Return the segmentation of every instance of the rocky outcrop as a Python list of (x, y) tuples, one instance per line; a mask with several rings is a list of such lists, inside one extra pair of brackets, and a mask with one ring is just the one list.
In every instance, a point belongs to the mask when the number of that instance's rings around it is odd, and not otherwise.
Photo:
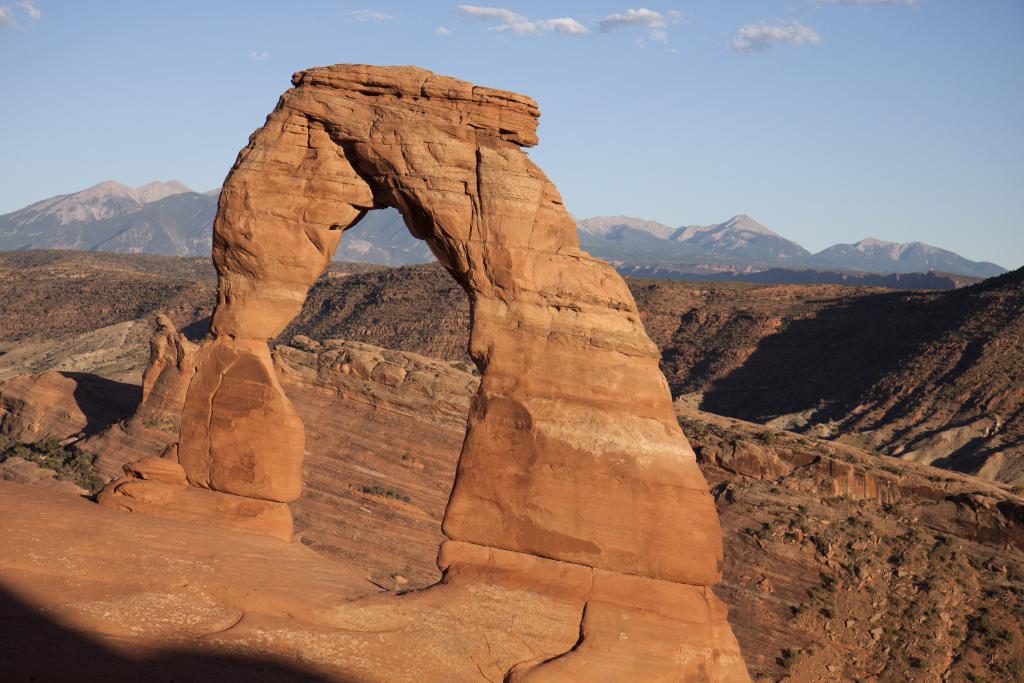
[(0, 382), (0, 434), (16, 441), (32, 442), (49, 437), (63, 439), (97, 430), (115, 421), (130, 415), (137, 401), (137, 388), (85, 374), (49, 371), (34, 375), (23, 375)]
[[(124, 462), (122, 453), (164, 447), (160, 457), (149, 456), (123, 465), (123, 474), (110, 482), (98, 496), (97, 501), (101, 506), (188, 521), (204, 521), (218, 525), (265, 533), (284, 540), (291, 540), (293, 528), (291, 512), (284, 502), (243, 495), (190, 484), (181, 462), (177, 443), (172, 440), (181, 430), (186, 394), (196, 372), (199, 348), (178, 331), (167, 316), (158, 314), (155, 319), (156, 328), (151, 338), (149, 362), (143, 375), (142, 400), (132, 417), (82, 445), (87, 452), (95, 452), (104, 471)], [(253, 428), (243, 422), (241, 428)], [(275, 426), (271, 421), (263, 429)]]
[[(300, 496), (304, 427), (275, 374), (267, 342), (278, 336), (300, 309), (307, 290), (326, 267), (344, 231), (371, 209), (392, 206), (469, 295), (471, 308), (470, 354), (481, 376), (443, 525), (446, 537), (469, 546), (551, 561), (588, 577), (588, 591), (573, 598), (582, 622), (583, 643), (526, 671), (520, 661), (515, 675), (533, 680), (572, 676), (616, 681), (620, 674), (609, 662), (643, 661), (659, 677), (739, 681), (748, 679), (736, 642), (710, 590), (721, 578), (722, 544), (714, 505), (693, 454), (676, 421), (656, 346), (647, 337), (629, 289), (611, 267), (579, 250), (575, 227), (553, 185), (520, 148), (536, 144), (537, 106), (527, 97), (475, 86), (418, 69), (342, 65), (299, 72), (264, 126), (251, 137), (225, 182), (214, 227), (214, 258), (220, 281), (210, 340), (195, 351), (195, 370), (184, 401), (177, 458), (191, 487), (275, 503), (291, 502)], [(408, 369), (377, 361), (368, 377), (387, 386), (406, 381)], [(545, 572), (526, 570), (522, 581), (540, 591)]]
[(359, 402), (373, 408), (438, 424), (464, 427), (471, 398), (481, 383), (475, 369), (460, 361), (447, 362), (407, 352), (396, 351), (349, 340), (329, 339), (321, 343), (298, 335), (287, 345), (277, 346), (272, 354), (275, 367), (284, 385), (301, 384), (323, 388), (347, 402)]

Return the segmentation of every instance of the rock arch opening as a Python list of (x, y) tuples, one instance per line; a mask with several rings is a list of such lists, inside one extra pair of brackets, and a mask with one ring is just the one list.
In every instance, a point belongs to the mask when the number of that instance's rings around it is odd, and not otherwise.
[(618, 680), (644, 670), (644, 680), (748, 680), (722, 605), (710, 590), (721, 578), (722, 546), (717, 514), (695, 458), (676, 421), (656, 346), (647, 337), (629, 289), (611, 266), (580, 251), (575, 226), (554, 186), (522, 149), (536, 144), (537, 105), (525, 96), (476, 86), (411, 67), (334, 66), (299, 71), (263, 127), (253, 134), (225, 181), (214, 227), (213, 256), (218, 274), (218, 300), (211, 327), (213, 339), (195, 352), (195, 372), (188, 385), (176, 455), (190, 486), (275, 511), (300, 496), (304, 429), (273, 371), (268, 345), (300, 311), (307, 291), (327, 266), (344, 232), (368, 211), (389, 206), (399, 211), (413, 236), (425, 240), (441, 264), (466, 291), (471, 306), (470, 354), (482, 377), (472, 402), (454, 485), (443, 520), (445, 541), (437, 558), (449, 587), (467, 581), (514, 584), (568, 596), (578, 606), (582, 641), (559, 656), (517, 663), (509, 681), (577, 678)]
[(425, 242), (412, 236), (406, 226), (400, 213), (392, 208), (368, 211), (359, 222), (345, 230), (340, 244), (334, 256), (335, 262), (374, 264), (392, 267), (430, 263), (436, 260)]

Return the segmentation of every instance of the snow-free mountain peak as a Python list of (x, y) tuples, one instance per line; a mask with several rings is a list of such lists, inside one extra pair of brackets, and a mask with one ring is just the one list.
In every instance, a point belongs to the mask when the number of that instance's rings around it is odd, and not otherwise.
[[(826, 271), (856, 271), (881, 274), (937, 271), (975, 277), (989, 277), (1006, 271), (995, 264), (970, 261), (948, 251), (919, 242), (897, 243), (871, 237), (852, 244), (837, 244), (814, 255), (745, 214), (738, 214), (718, 224), (674, 227), (651, 220), (626, 215), (598, 216), (577, 221), (581, 247), (595, 256), (609, 260), (622, 268), (642, 268), (652, 271), (705, 273), (766, 271), (773, 268)], [(135, 188), (110, 179), (78, 192), (53, 197), (0, 217), (0, 250), (50, 248), (208, 256), (220, 188), (197, 194), (176, 180), (156, 181)], [(360, 224), (347, 231), (335, 258), (391, 265), (422, 263), (433, 258), (425, 242), (412, 237), (394, 208), (371, 212)]]
[(762, 235), (778, 237), (780, 236), (746, 214), (739, 214), (720, 224), (719, 227), (744, 231)]
[(870, 237), (851, 244), (835, 244), (812, 256), (810, 262), (814, 267), (837, 268), (867, 272), (886, 273), (899, 272), (903, 273), (937, 271), (979, 277), (991, 277), (1007, 271), (995, 263), (971, 261), (951, 251), (917, 241), (904, 243), (893, 242)]
[(103, 220), (131, 212), (146, 204), (178, 194), (190, 192), (189, 188), (176, 180), (152, 182), (137, 188), (130, 187), (113, 180), (107, 180), (80, 191), (57, 196), (34, 203), (18, 211), (0, 217), (0, 223), (17, 226), (44, 225), (54, 224), (60, 226), (79, 222)]
[(192, 190), (179, 181), (173, 179), (165, 182), (159, 181), (154, 181), (142, 186), (132, 189), (136, 199), (142, 203), (148, 203), (162, 199), (174, 195), (189, 192)]
[(675, 232), (675, 228), (650, 220), (622, 215), (613, 216), (597, 216), (578, 221), (578, 227), (585, 232), (597, 236), (605, 236), (618, 229), (626, 228), (652, 235), (660, 239), (666, 239)]

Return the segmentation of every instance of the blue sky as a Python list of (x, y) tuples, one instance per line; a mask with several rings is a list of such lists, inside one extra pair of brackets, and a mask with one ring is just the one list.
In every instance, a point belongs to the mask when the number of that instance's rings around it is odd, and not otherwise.
[(334, 63), (412, 64), (489, 86), (532, 95), (541, 105), (540, 145), (530, 154), (558, 185), (570, 210), (578, 216), (625, 213), (676, 225), (713, 223), (743, 212), (812, 250), (869, 236), (899, 241), (921, 240), (1012, 268), (1024, 265), (1024, 5), (1020, 0), (768, 0), (704, 2), (501, 2), (497, 3), (268, 1), (174, 2), (0, 0), (0, 213), (111, 178), (133, 185), (173, 177), (201, 191), (218, 186), (250, 133), (260, 125), (298, 68)]

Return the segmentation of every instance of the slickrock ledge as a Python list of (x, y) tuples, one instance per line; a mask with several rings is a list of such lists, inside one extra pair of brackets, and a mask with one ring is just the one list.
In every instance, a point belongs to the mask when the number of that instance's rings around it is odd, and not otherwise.
[[(268, 345), (299, 312), (308, 289), (327, 267), (343, 233), (372, 209), (393, 207), (468, 294), (471, 307), (470, 355), (480, 372), (480, 385), (470, 407), (466, 435), (442, 528), (449, 540), (513, 555), (527, 594), (545, 583), (543, 562), (556, 562), (593, 578), (589, 593), (562, 596), (575, 612), (574, 636), (553, 652), (501, 661), (497, 676), (534, 681), (575, 679), (618, 681), (629, 670), (637, 680), (749, 681), (739, 648), (711, 588), (722, 579), (722, 536), (715, 507), (692, 450), (677, 423), (657, 348), (647, 336), (630, 291), (614, 268), (580, 251), (575, 226), (554, 186), (520, 147), (536, 144), (537, 106), (527, 97), (479, 87), (412, 67), (335, 66), (299, 71), (262, 128), (253, 134), (225, 181), (214, 226), (213, 257), (218, 273), (218, 300), (211, 326), (212, 338), (194, 350), (166, 341), (154, 346), (154, 357), (173, 373), (168, 398), (187, 383), (174, 455), (189, 485), (141, 484), (177, 492), (163, 497), (174, 518), (190, 507), (182, 488), (282, 505), (300, 497), (305, 436), (302, 422), (282, 387)], [(473, 575), (470, 581), (448, 581), (386, 607), (378, 623), (402, 619), (400, 605), (436, 606), (440, 597), (462, 604), (493, 588), (485, 574), (460, 573), (460, 555), (446, 564), (452, 577)], [(141, 485), (122, 481), (100, 498), (110, 506)], [(370, 379), (399, 382), (402, 368), (378, 364)], [(394, 669), (384, 664), (381, 679), (395, 680)]]

